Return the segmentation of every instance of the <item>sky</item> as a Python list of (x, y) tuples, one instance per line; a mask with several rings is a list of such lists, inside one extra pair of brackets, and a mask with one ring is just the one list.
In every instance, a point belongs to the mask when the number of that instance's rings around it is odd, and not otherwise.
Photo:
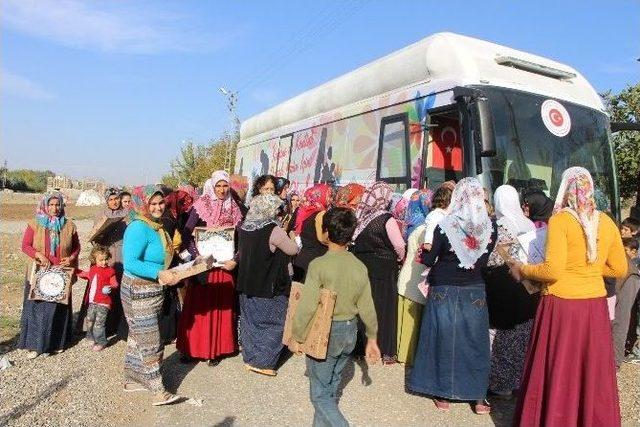
[(527, 2), (481, 1), (321, 1), (155, 1), (3, 0), (0, 4), (0, 161), (7, 160), (9, 168), (47, 169), (76, 178), (99, 177), (114, 185), (153, 183), (170, 170), (170, 163), (186, 140), (201, 144), (233, 127), (224, 96), (217, 89), (222, 86), (238, 92), (237, 114), (243, 120), (302, 92), (428, 36), (445, 30), (483, 39), (557, 60), (580, 70), (598, 91), (618, 91), (640, 79), (640, 1), (543, 1)]

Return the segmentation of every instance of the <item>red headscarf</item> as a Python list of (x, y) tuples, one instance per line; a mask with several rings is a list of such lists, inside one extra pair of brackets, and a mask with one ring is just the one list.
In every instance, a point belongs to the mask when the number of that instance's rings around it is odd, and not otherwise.
[(331, 187), (326, 184), (315, 184), (314, 186), (306, 190), (304, 194), (305, 201), (303, 205), (298, 208), (295, 229), (296, 234), (300, 235), (302, 231), (304, 221), (314, 214), (326, 210), (328, 207), (331, 194)]
[(351, 183), (339, 189), (336, 195), (336, 201), (335, 203), (336, 207), (348, 208), (354, 211), (356, 210), (360, 200), (365, 191), (365, 187), (359, 184), (355, 183)]
[(194, 203), (194, 199), (188, 192), (179, 189), (169, 194), (165, 199), (166, 207), (170, 212), (173, 218), (177, 219), (179, 215), (189, 211)]

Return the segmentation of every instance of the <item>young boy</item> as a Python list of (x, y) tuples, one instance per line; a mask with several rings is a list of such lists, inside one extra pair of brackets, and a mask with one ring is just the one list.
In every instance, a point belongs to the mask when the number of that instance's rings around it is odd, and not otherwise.
[(306, 277), (304, 288), (293, 322), (293, 337), (299, 342), (304, 342), (317, 307), (321, 288), (332, 290), (337, 294), (326, 359), (320, 360), (306, 357), (307, 372), (310, 382), (310, 393), (311, 401), (315, 409), (313, 425), (348, 426), (348, 422), (338, 408), (337, 393), (342, 377), (342, 372), (356, 343), (357, 324), (356, 316), (360, 317), (365, 326), (367, 341), (365, 353), (370, 363), (375, 363), (380, 357), (380, 351), (377, 344), (377, 320), (366, 267), (351, 253), (347, 251), (347, 245), (351, 241), (357, 222), (351, 210), (344, 208), (333, 208), (324, 215), (322, 226), (325, 238), (328, 242), (328, 253), (310, 262)]
[(629, 217), (621, 222), (620, 229), (621, 237), (626, 238), (631, 238), (629, 237), (638, 238), (638, 232), (640, 229), (640, 221), (632, 217)]
[(613, 336), (616, 367), (619, 368), (624, 359), (625, 347), (628, 332), (630, 324), (631, 311), (640, 288), (640, 273), (636, 264), (635, 259), (637, 257), (639, 244), (637, 239), (632, 237), (626, 237), (622, 239), (628, 262), (628, 274), (626, 278), (617, 280), (616, 285), (616, 295), (615, 318), (613, 322)]
[(111, 291), (118, 287), (115, 270), (108, 265), (111, 258), (111, 254), (108, 248), (103, 246), (95, 246), (90, 253), (91, 268), (87, 271), (81, 271), (77, 276), (82, 278), (87, 279), (89, 287), (85, 295), (85, 304), (88, 304), (87, 312), (84, 323), (84, 329), (88, 340), (94, 343), (93, 348), (94, 351), (101, 351), (107, 346), (107, 341), (105, 327), (107, 316), (112, 304)]

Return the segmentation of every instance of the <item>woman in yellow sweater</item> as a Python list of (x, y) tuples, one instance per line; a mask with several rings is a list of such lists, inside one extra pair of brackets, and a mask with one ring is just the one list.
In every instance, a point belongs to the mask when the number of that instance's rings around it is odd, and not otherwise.
[(549, 222), (545, 261), (535, 265), (512, 264), (511, 270), (516, 279), (524, 278), (543, 283), (542, 297), (538, 308), (527, 355), (514, 424), (522, 426), (620, 426), (620, 414), (611, 333), (603, 277), (621, 277), (626, 274), (627, 266), (620, 234), (614, 222), (606, 215), (596, 210), (595, 206), (593, 182), (588, 170), (573, 166), (564, 172), (556, 200), (554, 213)]

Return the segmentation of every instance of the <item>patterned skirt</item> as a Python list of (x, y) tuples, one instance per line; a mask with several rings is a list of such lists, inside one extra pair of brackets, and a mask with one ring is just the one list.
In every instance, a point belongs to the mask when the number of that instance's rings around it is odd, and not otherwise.
[(524, 360), (533, 324), (533, 318), (530, 321), (516, 325), (513, 329), (498, 329), (494, 331), (491, 358), (491, 367), (489, 379), (489, 389), (494, 392), (501, 393), (510, 393), (519, 389), (524, 365)]
[(162, 376), (160, 371), (163, 355), (164, 346), (161, 340), (159, 324), (159, 319), (162, 309), (164, 296), (163, 287), (156, 282), (131, 277), (125, 274), (122, 280), (120, 291), (123, 309), (129, 328), (129, 332), (125, 356), (124, 371), (125, 382), (136, 382), (153, 392), (163, 391)]
[(244, 362), (254, 367), (262, 369), (275, 369), (277, 365), (283, 346), (282, 341), (288, 301), (288, 297), (283, 295), (267, 298), (251, 297), (241, 294), (239, 298), (240, 304), (240, 328), (242, 347), (242, 354)]

